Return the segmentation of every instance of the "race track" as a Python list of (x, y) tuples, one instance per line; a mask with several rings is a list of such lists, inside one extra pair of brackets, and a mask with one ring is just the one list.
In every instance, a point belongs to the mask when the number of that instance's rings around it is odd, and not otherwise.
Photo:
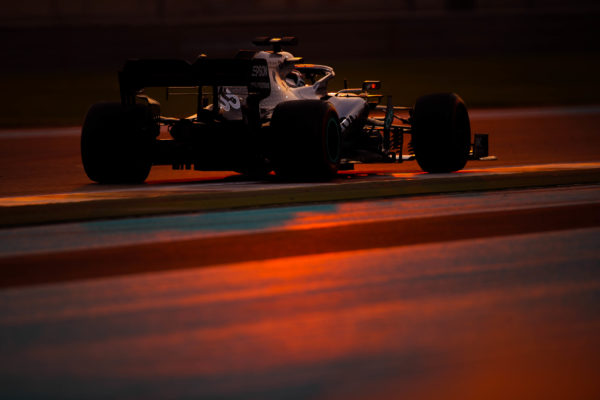
[(498, 157), (497, 161), (470, 162), (460, 174), (423, 175), (416, 164), (358, 166), (357, 171), (343, 172), (332, 182), (314, 184), (245, 180), (233, 173), (205, 173), (155, 168), (145, 186), (103, 186), (90, 183), (83, 173), (78, 154), (78, 128), (0, 132), (2, 170), (0, 191), (0, 355), (0, 398), (76, 398), (365, 399), (598, 398), (597, 366), (600, 361), (600, 251), (600, 134), (600, 107), (585, 107), (472, 111), (473, 131), (490, 133), (490, 153)]
[[(592, 162), (600, 160), (600, 140), (596, 130), (600, 123), (600, 106), (582, 106), (578, 107), (483, 110), (470, 111), (473, 132), (489, 133), (490, 137), (490, 153), (499, 158), (493, 162), (468, 162), (466, 169), (482, 169), (495, 167), (574, 162)], [(0, 131), (0, 197), (106, 190), (107, 186), (101, 187), (91, 182), (86, 176), (81, 165), (79, 149), (80, 127), (67, 128), (36, 129)], [(168, 165), (153, 168), (147, 181), (149, 185), (184, 183), (197, 186), (206, 183), (239, 181), (238, 177), (232, 172), (173, 171)], [(382, 164), (358, 166), (356, 171), (371, 175), (391, 174), (401, 172), (421, 172), (415, 161), (401, 164)], [(121, 191), (124, 186), (117, 186)], [(340, 179), (347, 175), (342, 173)]]

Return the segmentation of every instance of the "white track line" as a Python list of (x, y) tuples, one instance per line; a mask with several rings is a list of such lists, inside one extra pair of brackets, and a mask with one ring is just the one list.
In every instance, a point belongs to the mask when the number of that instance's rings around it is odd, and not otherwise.
[(441, 196), (427, 196), (418, 198), (390, 199), (328, 204), (305, 205), (232, 211), (197, 213), (192, 214), (71, 223), (45, 226), (13, 228), (0, 230), (0, 258), (29, 254), (67, 251), (176, 241), (266, 232), (302, 230), (380, 221), (404, 220), (439, 216), (471, 214), (480, 212), (503, 211), (571, 205), (593, 204), (600, 203), (600, 186), (583, 186), (581, 187), (521, 190), (480, 193), (469, 193)]
[[(102, 200), (114, 200), (118, 199), (158, 197), (173, 194), (213, 193), (224, 192), (238, 193), (251, 191), (276, 190), (321, 186), (336, 186), (344, 184), (348, 181), (325, 183), (289, 183), (251, 182), (222, 182), (195, 184), (194, 183), (182, 184), (141, 185), (139, 186), (81, 192), (60, 193), (23, 196), (0, 197), (0, 207), (9, 207), (31, 205), (60, 204), (84, 202)], [(527, 172), (548, 172), (552, 171), (600, 168), (600, 162), (588, 162), (584, 163), (563, 163), (502, 167), (466, 170), (453, 174), (430, 174), (405, 172), (391, 173), (387, 176), (374, 179), (357, 180), (352, 182), (358, 184), (362, 183), (385, 182), (409, 180), (450, 179), (459, 179), (468, 176), (485, 176), (515, 174)]]

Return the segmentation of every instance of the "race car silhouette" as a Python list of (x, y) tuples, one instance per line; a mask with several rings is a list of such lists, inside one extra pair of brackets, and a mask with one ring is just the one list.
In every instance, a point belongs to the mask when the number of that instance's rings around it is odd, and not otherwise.
[[(192, 63), (182, 60), (164, 59), (128, 60), (119, 74), (121, 103), (96, 103), (89, 109), (82, 128), (81, 152), (84, 169), (90, 179), (100, 183), (139, 183), (145, 181), (153, 165), (171, 165), (174, 169), (231, 170), (253, 176), (261, 176), (272, 172), (285, 179), (319, 180), (330, 179), (341, 169), (351, 169), (355, 163), (396, 163), (414, 159), (424, 171), (432, 173), (454, 172), (463, 169), (468, 159), (487, 156), (487, 135), (476, 135), (472, 146), (469, 116), (464, 101), (454, 93), (433, 94), (420, 97), (413, 106), (393, 106), (390, 95), (381, 106), (382, 95), (373, 93), (381, 88), (380, 81), (365, 81), (360, 88), (347, 88), (334, 92), (328, 92), (327, 84), (335, 75), (333, 68), (324, 65), (308, 64), (281, 48), (297, 44), (295, 37), (261, 37), (252, 42), (258, 46), (269, 46), (270, 50), (241, 50), (233, 59), (212, 59), (202, 55)], [(184, 118), (162, 116), (159, 102), (148, 96), (145, 88), (166, 87), (169, 94), (184, 88), (193, 92), (197, 106), (194, 114)], [(160, 126), (166, 126), (170, 135), (169, 139), (159, 138)]]

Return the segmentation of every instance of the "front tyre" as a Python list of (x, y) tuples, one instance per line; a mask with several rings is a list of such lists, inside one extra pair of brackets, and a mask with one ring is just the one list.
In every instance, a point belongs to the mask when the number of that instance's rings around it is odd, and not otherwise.
[(120, 103), (99, 103), (92, 106), (87, 113), (82, 129), (81, 142), (81, 156), (84, 169), (88, 177), (93, 181), (104, 184), (113, 183), (143, 183), (148, 175), (152, 165), (152, 147), (159, 131), (158, 125), (155, 121), (148, 106), (138, 104), (125, 106)]
[(466, 106), (461, 98), (453, 93), (448, 94), (434, 94), (421, 97), (416, 101), (412, 117), (412, 143), (416, 159), (422, 170), (431, 173), (444, 173), (457, 171), (465, 167), (469, 154), (471, 137), (470, 122)]
[(341, 157), (341, 132), (338, 115), (334, 107), (331, 103), (318, 100), (295, 100), (281, 103), (275, 108), (271, 122), (271, 140), (272, 150), (271, 159), (277, 175), (288, 179), (321, 180), (331, 179), (336, 175)]

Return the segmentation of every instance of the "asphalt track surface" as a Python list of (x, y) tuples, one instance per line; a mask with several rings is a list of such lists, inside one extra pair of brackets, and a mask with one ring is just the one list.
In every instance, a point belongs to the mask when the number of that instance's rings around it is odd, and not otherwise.
[[(77, 130), (0, 133), (2, 156), (2, 199), (0, 319), (0, 398), (351, 398), (563, 398), (592, 399), (600, 397), (596, 368), (600, 360), (600, 251), (600, 212), (598, 106), (560, 109), (474, 111), (474, 131), (490, 133), (490, 149), (498, 161), (468, 163), (466, 172), (440, 177), (420, 174), (415, 163), (370, 166), (321, 185), (243, 181), (237, 175), (154, 170), (147, 185), (132, 187), (103, 187), (87, 182), (79, 163)], [(100, 211), (102, 204), (120, 205), (172, 197), (181, 191), (212, 211), (167, 215), (149, 211), (145, 217), (100, 219), (64, 211), (79, 207)], [(258, 192), (272, 198), (278, 190), (288, 193), (270, 203), (276, 207), (218, 207), (207, 202), (206, 197), (254, 199)], [(22, 210), (32, 215), (59, 211), (74, 218), (68, 223), (37, 224), (22, 216), (7, 224), (12, 211)], [(351, 199), (320, 197), (333, 192)]]
[[(597, 128), (600, 124), (600, 106), (574, 107), (501, 110), (471, 110), (472, 132), (490, 133), (490, 153), (499, 157), (497, 162), (468, 162), (466, 169), (479, 169), (492, 167), (574, 162), (598, 161), (600, 157), (600, 142)], [(85, 175), (80, 159), (79, 146), (80, 127), (71, 128), (35, 129), (8, 131), (0, 131), (0, 193), (1, 197), (104, 190), (108, 189), (91, 182)], [(147, 181), (148, 185), (159, 186), (164, 184), (183, 183), (196, 186), (206, 183), (239, 181), (239, 177), (231, 172), (173, 171), (168, 165), (153, 168)], [(357, 170), (373, 176), (398, 172), (421, 172), (415, 161), (401, 164), (382, 164), (361, 166)]]

